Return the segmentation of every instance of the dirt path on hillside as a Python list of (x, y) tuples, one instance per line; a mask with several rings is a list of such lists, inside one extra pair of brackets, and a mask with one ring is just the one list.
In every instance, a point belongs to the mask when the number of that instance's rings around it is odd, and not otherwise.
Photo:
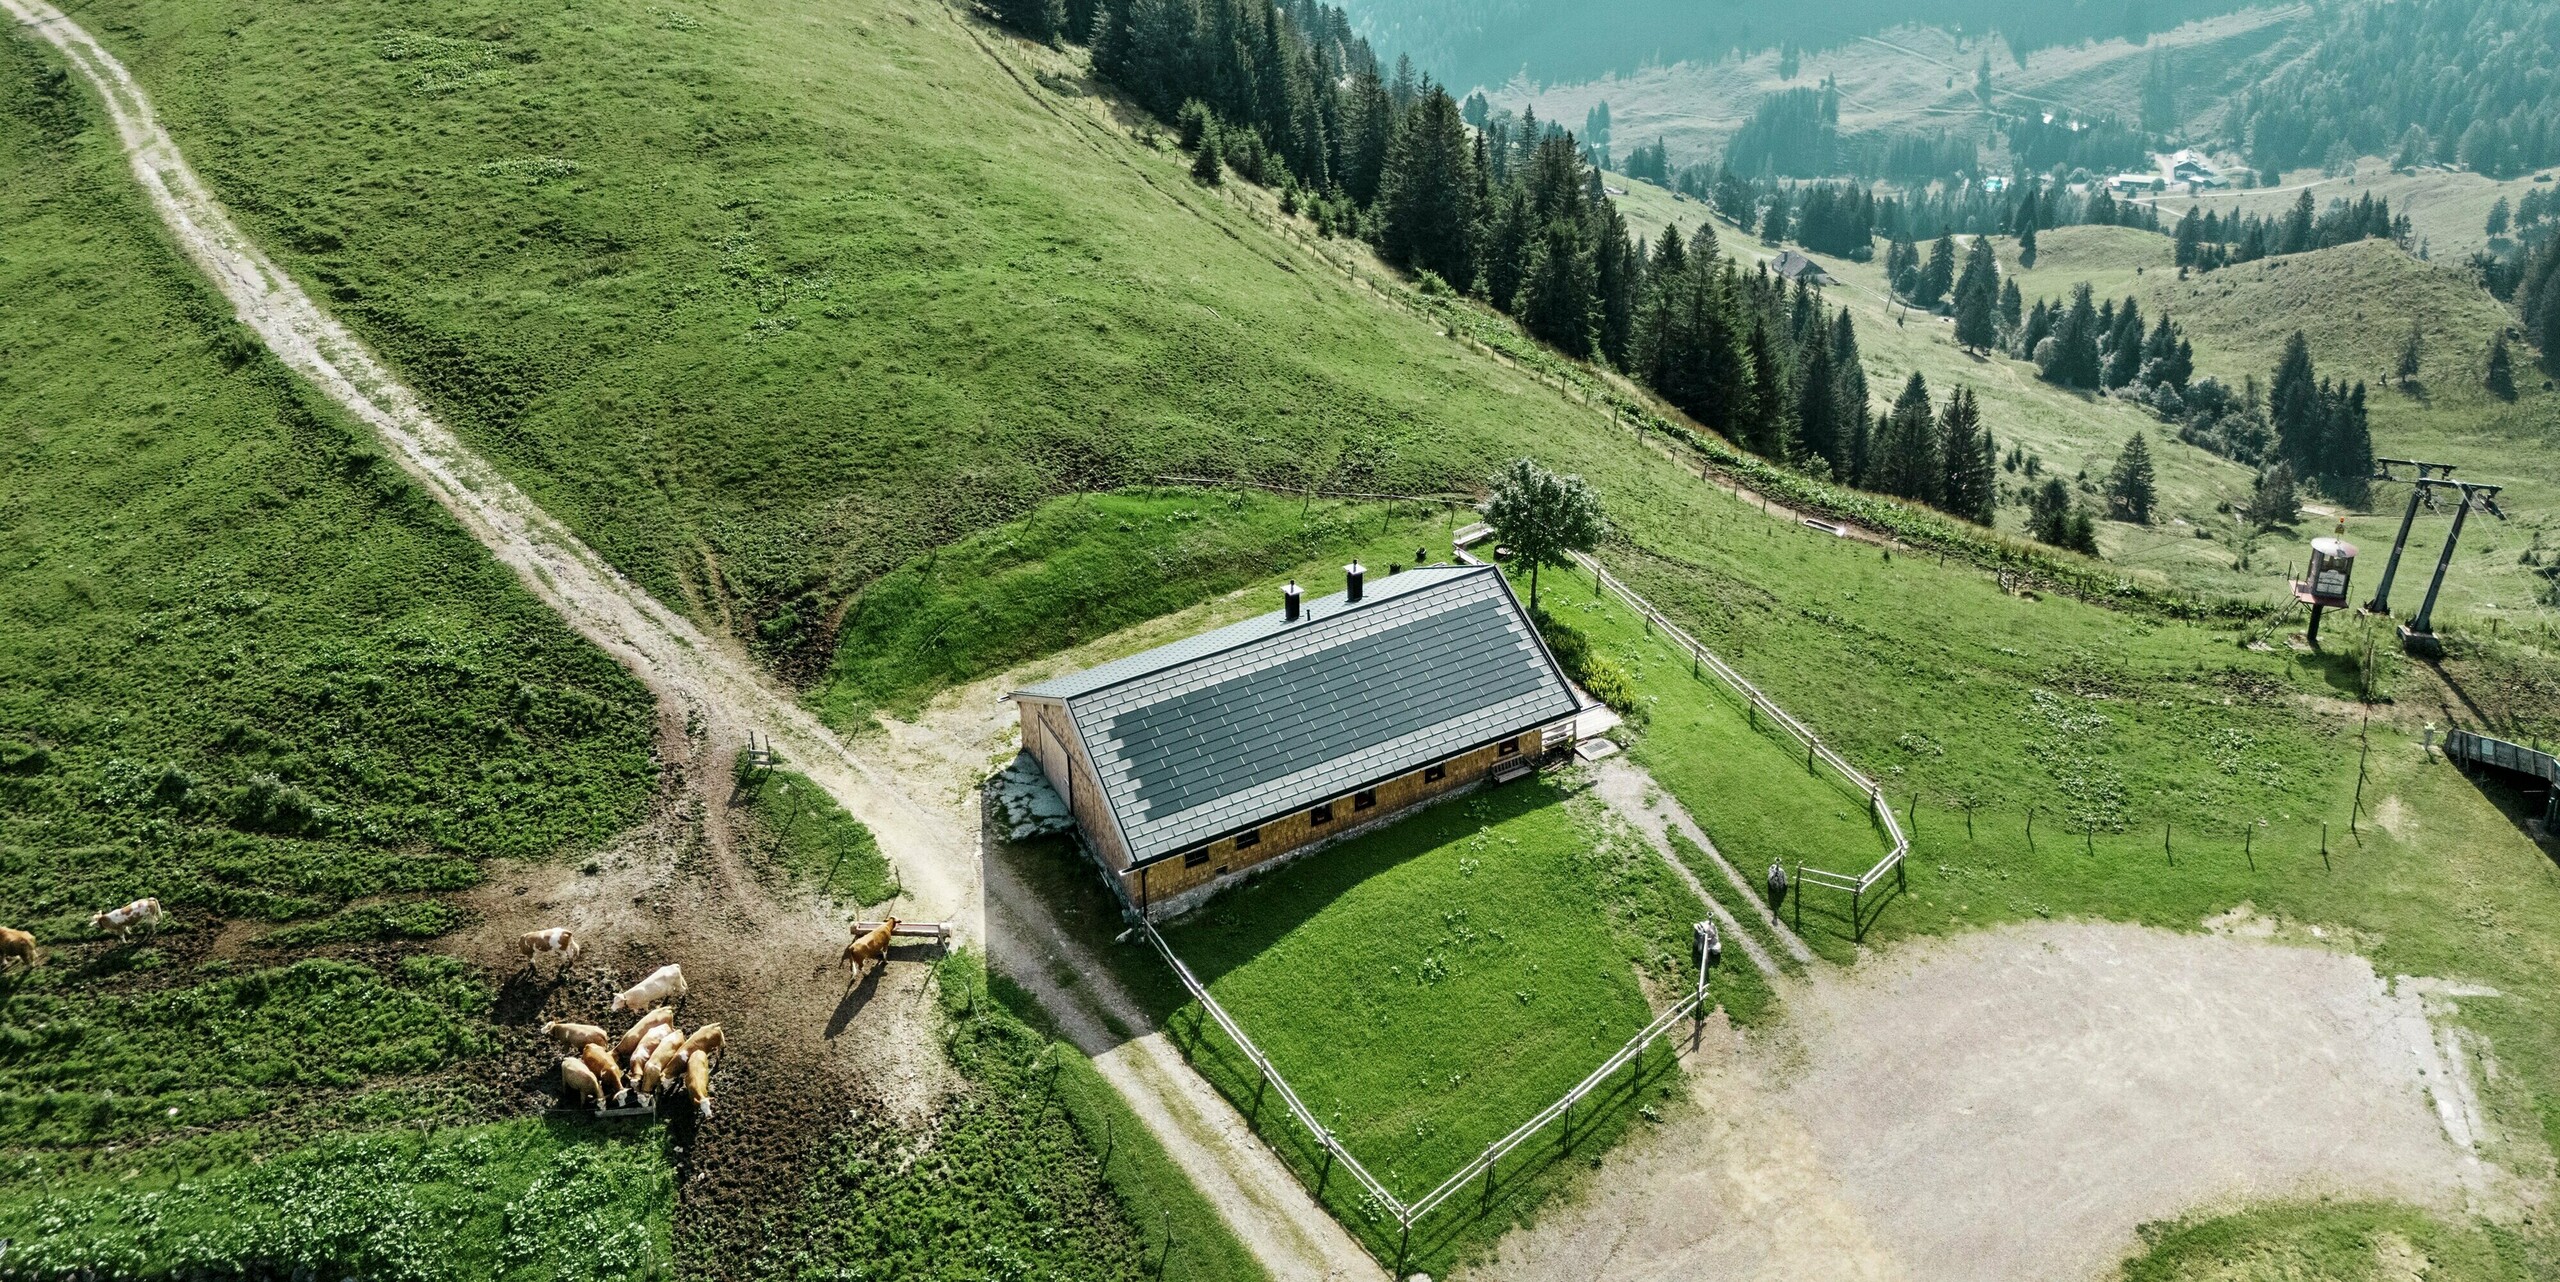
[[(661, 759), (681, 780), (638, 847), (624, 850), (611, 875), (538, 868), (481, 898), (488, 919), (468, 941), (504, 971), (512, 932), (566, 918), (596, 939), (596, 966), (544, 991), (511, 985), (501, 1004), (521, 1020), (600, 1005), (612, 982), (669, 959), (698, 974), (690, 1007), (728, 1021), (742, 1051), (726, 1111), (688, 1143), (687, 1192), (771, 1197), (793, 1154), (785, 1141), (822, 1135), (835, 1101), (801, 1075), (843, 1065), (850, 1081), (926, 1109), (941, 1077), (919, 1066), (936, 1054), (938, 1021), (922, 992), (892, 981), (846, 994), (820, 975), (843, 937), (822, 912), (777, 901), (732, 849), (725, 818), (727, 765), (751, 730), (768, 735), (785, 757), (869, 826), (899, 879), (901, 916), (951, 921), (996, 957), (1016, 957), (1018, 939), (1057, 935), (1037, 898), (1013, 898), (995, 914), (1005, 939), (989, 940), (976, 833), (964, 798), (915, 799), (842, 742), (726, 639), (709, 636), (620, 574), (463, 443), (246, 237), (187, 164), (126, 68), (77, 25), (43, 0), (0, 0), (0, 7), (53, 44), (101, 96), (146, 195), (181, 247), (281, 361), (378, 433), (397, 463), (561, 618), (628, 667), (661, 702)], [(1141, 1038), (1130, 1056), (1106, 1055), (1106, 1074), (1277, 1278), (1367, 1277), (1341, 1253), (1349, 1238), (1286, 1177), (1271, 1185), (1272, 1157), (1253, 1143), (1212, 1143), (1231, 1113), (1188, 1071), (1152, 1063)], [(718, 1161), (723, 1126), (771, 1141), (771, 1150)], [(858, 1014), (863, 1037), (838, 1036)], [(1119, 1064), (1149, 1062), (1152, 1075)]]
[(1722, 902), (1709, 894), (1695, 873), (1677, 857), (1667, 837), (1675, 830), (1703, 852), (1744, 901), (1755, 906), (1762, 924), (1800, 966), (1813, 960), (1809, 949), (1768, 907), (1761, 891), (1748, 883), (1694, 821), (1684, 807), (1655, 781), (1648, 771), (1619, 755), (1602, 760), (1593, 767), (1595, 793), (1616, 813), (1636, 827), (1665, 862), (1714, 913), (1729, 936), (1764, 974), (1778, 976), (1780, 968), (1752, 932), (1745, 930)]
[(2503, 1204), (2507, 1184), (2469, 1148), (2477, 1111), (2440, 1116), (2437, 1101), (2471, 1069), (2442, 1059), (2461, 1040), (2433, 1035), (2425, 1004), (2443, 986), (2412, 979), (2386, 985), (2359, 956), (2232, 937), (2106, 924), (2037, 923), (1906, 945), (1849, 973), (1823, 968), (1787, 988), (1787, 1025), (1726, 1058), (1702, 1060), (1691, 1084), (1698, 1108), (1612, 1154), (1585, 1199), (1504, 1240), (1487, 1279), (1868, 1277), (1936, 1282), (2031, 1282), (2099, 1276), (2135, 1246), (2136, 1225), (2239, 1199), (2345, 1194), (2475, 1211)]

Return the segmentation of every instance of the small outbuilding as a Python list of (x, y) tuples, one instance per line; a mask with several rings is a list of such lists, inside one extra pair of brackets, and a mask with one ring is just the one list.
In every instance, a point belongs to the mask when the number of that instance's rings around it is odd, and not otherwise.
[(1826, 286), (1834, 282), (1819, 264), (1806, 255), (1794, 250), (1785, 250), (1773, 261), (1772, 268), (1778, 276), (1791, 282), (1799, 282), (1811, 286)]
[(1497, 567), (1434, 565), (1392, 574), (1372, 584), (1355, 562), (1342, 592), (1304, 603), (1292, 583), (1278, 611), (1015, 692), (1024, 744), (1066, 803), (1086, 848), (1133, 906), (1152, 918), (1181, 912), (1231, 880), (1487, 780), (1528, 774), (1543, 754), (1570, 749), (1581, 702)]

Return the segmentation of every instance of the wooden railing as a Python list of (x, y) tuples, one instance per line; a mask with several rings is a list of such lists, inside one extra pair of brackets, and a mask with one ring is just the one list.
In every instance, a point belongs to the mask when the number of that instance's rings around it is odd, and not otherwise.
[(1902, 886), (1903, 866), (1909, 852), (1909, 840), (1880, 787), (1825, 742), (1813, 730), (1759, 690), (1742, 675), (1588, 555), (1576, 553), (1575, 560), (1594, 575), (1597, 582), (1637, 612), (1658, 631), (1720, 679), (1756, 711), (1805, 746), (1809, 770), (1817, 762), (1828, 766), (1867, 798), (1874, 816), (1888, 837), (1888, 848), (1881, 858), (1861, 873), (1838, 872), (1798, 862), (1796, 873), (1796, 925), (1801, 926), (1802, 889), (1807, 884), (1848, 892), (1852, 897), (1853, 938), (1863, 941), (1863, 897), (1889, 874)]

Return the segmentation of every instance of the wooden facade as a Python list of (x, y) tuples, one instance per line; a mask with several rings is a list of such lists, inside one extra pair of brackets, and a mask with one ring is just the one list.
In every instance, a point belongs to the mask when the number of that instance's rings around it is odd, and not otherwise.
[(1118, 884), (1127, 901), (1154, 919), (1185, 912), (1224, 885), (1340, 839), (1377, 827), (1414, 809), (1468, 790), (1516, 765), (1529, 770), (1547, 752), (1572, 745), (1573, 722), (1531, 729), (1314, 804), (1270, 817), (1178, 854), (1132, 867), (1093, 772), (1059, 701), (1018, 696), (1024, 748), (1037, 760), (1067, 804), (1088, 851)]

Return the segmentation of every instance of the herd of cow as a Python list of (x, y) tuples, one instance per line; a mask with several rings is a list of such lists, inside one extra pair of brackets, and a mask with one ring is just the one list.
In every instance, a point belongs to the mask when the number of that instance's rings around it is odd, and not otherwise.
[[(676, 1026), (673, 1003), (690, 993), (680, 965), (665, 965), (614, 997), (609, 1010), (639, 1016), (618, 1038), (599, 1025), (556, 1021), (546, 1023), (540, 1031), (569, 1053), (560, 1060), (561, 1083), (573, 1099), (591, 1103), (599, 1113), (611, 1108), (652, 1108), (670, 1085), (685, 1096), (699, 1119), (712, 1114), (711, 1070), (724, 1056), (723, 1026), (713, 1022), (688, 1033)], [(853, 982), (859, 982), (870, 965), (884, 962), (900, 920), (890, 918), (866, 930), (858, 926), (840, 959), (853, 967)], [(123, 938), (139, 925), (157, 930), (166, 917), (157, 899), (145, 898), (90, 917), (91, 928)], [(558, 927), (524, 933), (517, 942), (528, 969), (546, 955), (557, 955), (562, 967), (575, 963), (583, 950), (571, 929)], [(0, 926), (0, 968), (12, 963), (31, 968), (42, 964), (42, 954), (30, 932)]]
[[(94, 913), (89, 920), (91, 928), (123, 939), (137, 926), (148, 926), (156, 932), (166, 917), (157, 898), (142, 898), (115, 909)], [(29, 932), (0, 926), (0, 967), (15, 963), (31, 969), (42, 964), (43, 957), (34, 936)]]

